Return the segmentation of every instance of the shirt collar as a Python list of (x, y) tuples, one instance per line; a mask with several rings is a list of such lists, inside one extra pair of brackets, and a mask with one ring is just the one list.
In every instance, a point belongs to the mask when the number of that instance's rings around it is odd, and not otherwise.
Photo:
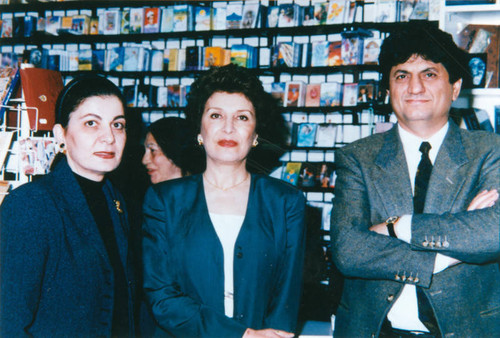
[(404, 148), (405, 154), (418, 154), (420, 157), (420, 153), (419, 149), (422, 142), (428, 142), (431, 144), (431, 148), (429, 152), (429, 157), (432, 163), (434, 163), (436, 157), (440, 147), (444, 139), (449, 128), (449, 122), (447, 122), (442, 128), (428, 139), (423, 139), (409, 132), (402, 128), (400, 124), (398, 124), (398, 131)]

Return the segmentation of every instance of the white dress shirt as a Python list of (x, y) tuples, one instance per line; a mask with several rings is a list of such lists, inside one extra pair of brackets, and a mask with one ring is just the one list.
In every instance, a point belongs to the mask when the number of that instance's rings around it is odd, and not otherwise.
[(234, 258), (234, 251), (235, 243), (244, 220), (244, 216), (242, 215), (221, 214), (209, 213), (213, 225), (223, 248), (224, 258), (223, 256), (224, 266), (224, 303), (226, 316), (233, 317), (234, 311), (234, 301), (233, 297), (234, 289), (233, 266)]
[[(414, 194), (414, 183), (417, 170), (421, 157), (421, 153), (419, 149), (422, 142), (429, 142), (431, 146), (429, 153), (429, 157), (432, 164), (434, 163), (441, 145), (445, 137), (449, 127), (447, 122), (440, 130), (428, 139), (424, 140), (412, 134), (405, 130), (398, 124), (398, 130), (403, 146), (408, 168), (412, 191)], [(418, 319), (418, 306), (416, 292), (416, 287), (406, 283), (400, 295), (393, 305), (387, 316), (393, 328), (408, 330), (428, 331), (422, 322)], [(411, 243), (411, 229), (412, 215), (403, 215), (397, 225), (397, 238), (408, 243)], [(446, 256), (437, 253), (434, 270), (435, 274), (447, 268), (448, 267), (450, 259)]]

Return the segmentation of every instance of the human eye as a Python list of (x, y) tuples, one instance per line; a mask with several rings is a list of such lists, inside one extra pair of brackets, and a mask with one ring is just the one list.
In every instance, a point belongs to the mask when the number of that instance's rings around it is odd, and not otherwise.
[(210, 115), (210, 118), (213, 119), (218, 119), (222, 117), (220, 113), (214, 112), (213, 111)]
[(237, 118), (242, 121), (248, 121), (249, 119), (250, 118), (246, 115), (239, 115)]
[(401, 74), (397, 74), (395, 77), (396, 80), (403, 80), (407, 78), (407, 75), (405, 74), (399, 73)]
[(84, 124), (86, 126), (91, 127), (95, 127), (97, 124), (97, 122), (93, 120), (87, 120), (89, 121), (85, 121)]
[(125, 123), (121, 121), (116, 121), (112, 123), (113, 128), (118, 130), (122, 130), (125, 129)]
[(437, 76), (438, 75), (433, 72), (427, 72), (423, 75), (427, 78), (433, 78)]

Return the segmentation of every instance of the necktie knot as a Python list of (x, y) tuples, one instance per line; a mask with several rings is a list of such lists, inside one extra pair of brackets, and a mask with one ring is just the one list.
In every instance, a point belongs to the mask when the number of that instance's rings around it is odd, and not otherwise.
[(428, 154), (431, 148), (431, 146), (429, 142), (422, 142), (420, 146), (419, 151), (423, 154), (428, 156)]

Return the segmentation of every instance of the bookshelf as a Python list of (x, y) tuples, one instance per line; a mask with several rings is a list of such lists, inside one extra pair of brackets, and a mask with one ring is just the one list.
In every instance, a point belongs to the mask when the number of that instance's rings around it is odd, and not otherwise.
[[(228, 48), (237, 44), (246, 44), (256, 48), (258, 59), (256, 66), (251, 69), (266, 85), (277, 82), (301, 81), (307, 84), (333, 82), (344, 83), (357, 83), (364, 80), (377, 82), (380, 78), (377, 64), (352, 64), (333, 66), (321, 66), (271, 67), (272, 47), (280, 43), (310, 44), (317, 41), (342, 41), (342, 34), (351, 34), (356, 31), (369, 31), (382, 39), (399, 28), (399, 22), (373, 22), (369, 17), (374, 14), (374, 2), (354, 1), (355, 7), (354, 21), (347, 23), (292, 27), (266, 27), (264, 23), (257, 28), (129, 34), (74, 35), (69, 33), (54, 35), (39, 33), (28, 36), (8, 37), (0, 38), (0, 53), (14, 53), (22, 55), (23, 51), (39, 48), (78, 51), (85, 49), (109, 49), (133, 43), (157, 49), (217, 46)], [(388, 122), (392, 111), (381, 98), (351, 106), (285, 107), (280, 108), (285, 120), (295, 124), (308, 123), (329, 123), (337, 125), (337, 137), (333, 147), (297, 147), (291, 144), (282, 158), (282, 162), (321, 163), (335, 163), (334, 150), (357, 139), (373, 133), (375, 122)], [(334, 195), (334, 186), (324, 187), (301, 187), (310, 203), (309, 225), (314, 236), (314, 248), (319, 250), (317, 258), (321, 260), (320, 275), (311, 282), (315, 286), (307, 285), (306, 296), (322, 304), (305, 304), (306, 312), (302, 318), (327, 321), (337, 299), (341, 280), (329, 260), (329, 233), (325, 223), (328, 217), (328, 207)], [(54, 15), (68, 16), (82, 14), (97, 17), (102, 10), (116, 9), (122, 11), (127, 8), (159, 7), (163, 8), (177, 4), (208, 5), (213, 2), (158, 1), (124, 1), (98, 1), (31, 2), (27, 4), (0, 5), (0, 13), (14, 17), (29, 14), (39, 17)], [(153, 85), (190, 85), (196, 76), (204, 72), (203, 67), (194, 70), (156, 71), (147, 70), (139, 71), (93, 70), (105, 75), (121, 87), (138, 84)], [(171, 115), (182, 115), (183, 107), (160, 107), (153, 105), (147, 107), (130, 107), (127, 113), (131, 118), (131, 134), (135, 136), (134, 140), (139, 146), (143, 126), (160, 117)], [(86, 71), (80, 70), (61, 70), (66, 81)], [(276, 1), (261, 1), (261, 5), (269, 6), (277, 5)], [(299, 4), (313, 4), (308, 0), (295, 2)], [(281, 178), (282, 172), (278, 170), (272, 174)]]

